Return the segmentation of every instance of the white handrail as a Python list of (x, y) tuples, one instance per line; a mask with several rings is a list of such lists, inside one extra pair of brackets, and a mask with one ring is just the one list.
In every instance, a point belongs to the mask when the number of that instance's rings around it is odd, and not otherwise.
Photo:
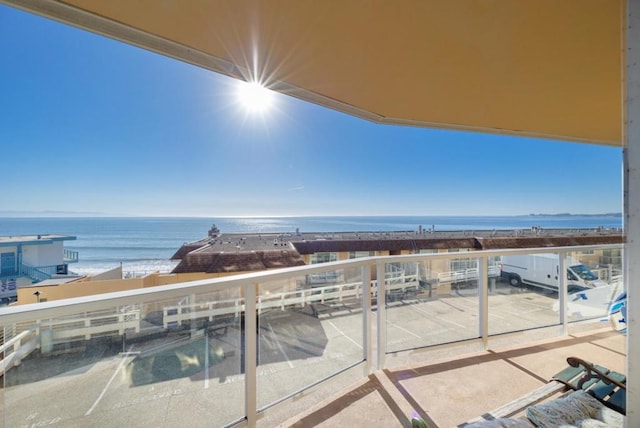
[[(379, 261), (386, 263), (399, 263), (422, 262), (429, 260), (448, 260), (460, 257), (459, 253), (436, 253), (393, 256), (376, 256), (288, 268), (256, 272), (217, 278), (118, 292), (16, 306), (12, 306), (0, 309), (3, 325), (30, 321), (34, 319), (53, 318), (63, 316), (70, 316), (81, 312), (100, 310), (132, 304), (143, 304), (151, 300), (160, 300), (185, 297), (185, 295), (203, 293), (241, 287), (247, 283), (258, 283), (284, 280), (315, 273), (331, 270), (358, 268), (365, 266), (373, 266)], [(565, 247), (554, 247), (475, 251), (467, 257), (495, 257), (504, 255), (552, 253), (562, 251), (584, 251), (594, 249), (619, 249), (621, 244), (609, 244), (607, 245), (596, 245)]]
[[(19, 364), (21, 360), (38, 347), (39, 340), (37, 333), (40, 327), (36, 324), (30, 328), (20, 333), (4, 343), (0, 347), (0, 353), (3, 357), (0, 361), (0, 375), (2, 375), (10, 368)], [(25, 338), (31, 338), (29, 341), (25, 342)]]
[[(226, 323), (237, 323), (239, 328), (242, 314), (247, 310), (257, 313), (270, 309), (282, 310), (291, 307), (331, 302), (342, 303), (352, 301), (357, 308), (366, 308), (363, 295), (362, 280), (291, 290), (255, 295), (262, 285), (271, 283), (300, 284), (300, 278), (328, 271), (343, 271), (359, 269), (364, 272), (372, 272), (375, 267), (378, 278), (386, 278), (378, 284), (374, 279), (368, 295), (377, 300), (378, 336), (376, 346), (380, 365), (384, 368), (384, 356), (387, 349), (385, 323), (386, 309), (385, 298), (414, 296), (423, 291), (421, 285), (426, 278), (410, 266), (405, 270), (385, 273), (385, 263), (421, 263), (429, 261), (459, 259), (461, 254), (451, 253), (372, 257), (225, 277), (72, 299), (17, 306), (0, 309), (2, 326), (9, 329), (28, 322), (31, 327), (1, 345), (6, 357), (0, 362), (3, 371), (19, 363), (30, 352), (39, 346), (38, 331), (51, 331), (49, 345), (69, 339), (88, 339), (97, 335), (122, 335), (131, 329), (139, 333), (143, 327), (142, 305), (158, 303), (164, 322), (151, 328), (161, 331), (172, 326), (205, 319), (214, 322), (219, 320), (223, 328)], [(451, 281), (477, 280), (480, 288), (489, 286), (487, 279), (500, 275), (499, 266), (488, 266), (481, 281), (477, 267), (458, 271), (440, 272), (434, 276), (432, 271), (428, 280), (433, 286)], [(480, 251), (465, 256), (482, 260), (485, 265), (489, 258), (509, 254), (562, 253), (589, 249), (620, 248), (619, 244), (594, 246)], [(220, 291), (233, 291), (235, 298), (216, 301), (196, 302), (190, 296), (225, 294)], [(247, 347), (255, 342), (248, 339), (243, 348), (246, 361), (255, 361), (255, 354)], [(245, 332), (252, 326), (255, 330), (255, 316), (245, 317)], [(255, 395), (255, 380), (246, 375), (247, 389)], [(481, 325), (480, 338), (489, 335), (486, 323)], [(478, 301), (480, 313), (486, 313), (488, 304)], [(373, 357), (369, 352), (362, 357), (366, 362)], [(367, 319), (368, 314), (363, 314), (363, 324)], [(349, 277), (341, 273), (337, 278)], [(567, 318), (566, 311), (559, 318)], [(380, 295), (378, 290), (390, 293)], [(251, 296), (247, 302), (243, 296)], [(369, 275), (359, 277), (370, 279)], [(30, 334), (36, 336), (29, 340)]]
[(15, 336), (1, 345), (0, 346), (0, 354), (5, 353), (10, 347), (14, 347), (14, 351), (16, 350), (14, 345), (17, 345), (19, 347), (21, 340), (29, 335), (37, 329), (33, 328), (26, 330)]
[[(140, 332), (142, 320), (139, 309), (134, 309), (134, 305), (128, 305), (126, 312), (121, 309), (112, 313), (106, 313), (93, 316), (86, 316), (63, 319), (51, 319), (42, 321), (37, 328), (53, 330), (53, 341), (77, 337), (83, 337), (88, 340), (94, 335), (112, 332), (121, 335), (128, 329), (132, 329), (136, 332)], [(345, 299), (358, 298), (361, 294), (361, 283), (355, 283), (337, 284), (307, 289), (275, 293), (269, 296), (258, 296), (257, 308), (260, 314), (264, 309), (277, 308), (283, 310), (287, 307), (299, 305), (304, 306), (309, 304), (320, 303), (334, 299), (341, 302)], [(238, 298), (228, 300), (167, 306), (163, 307), (163, 328), (168, 328), (170, 324), (182, 325), (183, 322), (198, 318), (207, 318), (212, 322), (215, 317), (232, 315), (237, 318), (244, 310), (244, 299)], [(403, 276), (404, 282), (397, 283), (397, 278), (387, 278), (387, 290), (419, 290), (419, 284), (416, 280), (417, 276)], [(0, 348), (3, 352), (15, 343), (19, 346), (13, 352), (19, 352), (20, 340), (36, 330), (35, 326), (8, 341)], [(375, 279), (371, 284), (375, 287)]]

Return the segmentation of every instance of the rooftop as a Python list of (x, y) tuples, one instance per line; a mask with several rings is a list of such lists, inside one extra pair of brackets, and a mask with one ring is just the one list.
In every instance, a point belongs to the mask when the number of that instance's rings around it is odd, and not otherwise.
[(45, 242), (48, 243), (55, 241), (71, 240), (75, 240), (77, 238), (74, 236), (55, 234), (39, 234), (37, 235), (28, 235), (6, 236), (0, 236), (0, 246), (10, 246), (20, 244), (36, 244)]
[(613, 244), (624, 243), (621, 229), (545, 229), (534, 227), (529, 229), (438, 231), (420, 228), (410, 231), (297, 232), (291, 233), (221, 233), (217, 230), (207, 238), (185, 244), (172, 256), (172, 260), (182, 260), (173, 273), (192, 272), (238, 272), (304, 265), (303, 255), (325, 252), (376, 251), (399, 252), (403, 251), (418, 252), (422, 250), (445, 249), (470, 249), (477, 250)]
[(527, 247), (526, 242), (548, 243), (556, 247), (562, 242), (576, 242), (572, 245), (591, 245), (605, 243), (622, 243), (622, 230), (617, 228), (565, 229), (544, 229), (535, 227), (530, 229), (436, 231), (428, 229), (409, 231), (372, 231), (326, 232), (260, 233), (223, 233), (185, 244), (172, 258), (179, 259), (187, 252), (198, 250), (198, 252), (234, 252), (263, 251), (293, 247), (303, 254), (317, 252), (317, 248), (346, 246), (353, 250), (364, 248), (388, 249), (439, 248), (474, 248), (478, 249)]

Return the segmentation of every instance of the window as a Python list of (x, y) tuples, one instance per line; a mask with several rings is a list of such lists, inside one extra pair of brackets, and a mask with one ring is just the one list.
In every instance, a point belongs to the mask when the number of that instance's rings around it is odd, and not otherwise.
[(454, 259), (450, 261), (450, 271), (460, 271), (469, 269), (473, 269), (477, 268), (477, 259), (473, 258), (463, 258), (459, 259)]
[[(470, 269), (477, 269), (478, 265), (477, 258), (462, 258), (460, 259), (455, 259), (451, 260), (450, 265), (450, 271), (460, 271)], [(487, 259), (487, 264), (489, 268), (495, 267), (499, 266), (500, 262), (500, 257), (492, 257)]]
[[(585, 266), (581, 264), (579, 265), (575, 265), (570, 267), (571, 270), (581, 278), (585, 280), (595, 280), (599, 278)], [(577, 278), (569, 278), (572, 279), (577, 280)]]
[(319, 253), (315, 253), (311, 255), (310, 259), (310, 263), (313, 264), (323, 263), (336, 261), (338, 260), (337, 253), (333, 252), (321, 252)]
[(366, 257), (375, 256), (375, 252), (373, 251), (353, 251), (349, 252), (349, 259), (352, 259)]
[(622, 253), (621, 249), (605, 249), (603, 251), (600, 263), (606, 265), (612, 265), (621, 266), (622, 262)]
[(604, 249), (603, 251), (603, 255), (605, 256), (612, 257), (621, 257), (622, 252), (621, 249)]

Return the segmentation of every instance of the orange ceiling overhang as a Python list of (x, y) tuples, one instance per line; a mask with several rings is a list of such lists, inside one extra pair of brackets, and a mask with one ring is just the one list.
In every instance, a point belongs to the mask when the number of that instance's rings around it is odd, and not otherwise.
[(621, 146), (623, 139), (623, 34), (623, 0), (321, 0), (0, 0), (18, 7), (237, 78), (262, 80), (274, 90), (377, 122), (531, 136)]

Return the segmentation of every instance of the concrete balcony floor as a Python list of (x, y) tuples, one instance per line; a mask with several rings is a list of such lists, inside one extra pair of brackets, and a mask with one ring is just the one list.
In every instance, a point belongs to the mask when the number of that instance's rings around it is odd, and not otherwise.
[[(549, 340), (530, 342), (524, 345), (496, 348), (486, 351), (458, 354), (454, 357), (446, 356), (446, 351), (440, 353), (440, 358), (427, 359), (411, 354), (395, 360), (386, 365), (391, 368), (376, 372), (364, 379), (351, 385), (311, 406), (304, 400), (286, 405), (299, 408), (299, 413), (278, 426), (283, 427), (408, 427), (413, 414), (421, 416), (433, 427), (454, 427), (515, 399), (544, 384), (554, 374), (566, 366), (566, 357), (574, 356), (599, 364), (621, 373), (626, 372), (626, 337), (609, 329), (598, 329)], [(268, 424), (268, 420), (262, 420), (260, 425)]]

